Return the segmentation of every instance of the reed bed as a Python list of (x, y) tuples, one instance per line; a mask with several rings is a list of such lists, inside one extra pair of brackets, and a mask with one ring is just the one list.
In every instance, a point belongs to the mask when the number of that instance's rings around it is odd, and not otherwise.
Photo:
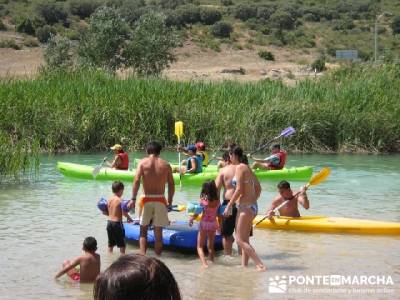
[(3, 138), (3, 149), (21, 143), (26, 154), (33, 149), (51, 152), (65, 151), (76, 152), (104, 150), (118, 141), (131, 149), (142, 148), (149, 140), (156, 139), (168, 146), (175, 146), (174, 122), (181, 119), (185, 125), (185, 140), (189, 142), (201, 137), (211, 147), (218, 148), (227, 143), (235, 141), (248, 150), (255, 148), (290, 125), (297, 129), (297, 134), (284, 141), (286, 148), (293, 151), (316, 152), (345, 152), (349, 151), (376, 152), (400, 152), (400, 65), (353, 65), (338, 70), (316, 81), (304, 81), (293, 87), (288, 87), (278, 81), (267, 81), (243, 84), (232, 82), (215, 83), (195, 82), (177, 82), (161, 79), (118, 78), (99, 71), (80, 70), (68, 73), (44, 74), (35, 79), (27, 80), (17, 79), (0, 81), (0, 134)]

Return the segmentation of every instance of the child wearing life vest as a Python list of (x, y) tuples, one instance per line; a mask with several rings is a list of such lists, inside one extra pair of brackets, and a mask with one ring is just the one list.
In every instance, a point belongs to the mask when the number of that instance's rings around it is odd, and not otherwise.
[[(220, 204), (216, 186), (214, 180), (210, 180), (212, 181), (207, 181), (203, 184), (200, 196), (200, 200), (199, 202), (202, 207), (202, 211), (201, 218), (199, 226), (199, 231), (197, 241), (197, 251), (201, 262), (203, 267), (207, 268), (208, 264), (203, 249), (205, 245), (206, 239), (208, 242), (208, 246), (209, 260), (213, 262), (214, 261), (215, 253), (214, 244), (216, 232), (220, 227), (221, 222), (221, 218), (219, 215), (219, 210)], [(190, 217), (189, 224), (191, 226), (193, 225), (193, 221), (198, 217), (198, 214), (195, 214)]]

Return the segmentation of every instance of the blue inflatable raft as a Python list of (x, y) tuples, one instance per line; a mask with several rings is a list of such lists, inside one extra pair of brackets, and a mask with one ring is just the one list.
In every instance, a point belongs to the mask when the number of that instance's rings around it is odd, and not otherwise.
[[(198, 224), (196, 221), (191, 228), (187, 221), (173, 221), (170, 226), (163, 228), (163, 247), (170, 250), (182, 252), (195, 252), (197, 246)], [(125, 235), (126, 240), (135, 244), (137, 244), (139, 240), (140, 234), (140, 225), (136, 222), (132, 223), (124, 223)], [(222, 235), (216, 235), (215, 242), (215, 250), (222, 250)], [(154, 231), (149, 227), (147, 240), (149, 245), (152, 246), (154, 245)]]

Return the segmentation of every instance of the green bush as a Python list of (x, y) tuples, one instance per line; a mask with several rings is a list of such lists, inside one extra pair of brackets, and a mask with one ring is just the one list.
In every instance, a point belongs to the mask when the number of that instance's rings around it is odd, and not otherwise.
[(273, 53), (269, 51), (268, 51), (263, 50), (258, 52), (259, 57), (260, 57), (265, 60), (270, 61), (274, 61), (275, 59)]
[(262, 6), (257, 8), (257, 19), (259, 19), (263, 21), (268, 21), (272, 14), (276, 11), (276, 7), (274, 6)]
[(36, 36), (40, 43), (47, 43), (51, 35), (55, 35), (56, 33), (56, 29), (53, 27), (49, 25), (46, 25), (42, 27), (36, 29)]
[(200, 11), (199, 7), (192, 5), (187, 5), (179, 7), (178, 7), (177, 11), (179, 18), (183, 24), (194, 24), (200, 21)]
[(316, 15), (312, 13), (306, 13), (304, 16), (304, 20), (308, 21), (309, 22), (319, 22), (320, 20), (320, 16)]
[(221, 0), (221, 4), (224, 6), (232, 6), (234, 4), (232, 0)]
[(185, 4), (185, 0), (157, 0), (156, 2), (157, 6), (159, 6), (163, 8), (164, 9), (171, 9), (173, 10), (177, 8), (177, 7)]
[(114, 8), (118, 11), (118, 12), (120, 16), (132, 26), (134, 26), (135, 22), (146, 12), (145, 6), (146, 6), (145, 2), (142, 0), (126, 0), (119, 6)]
[(0, 31), (6, 31), (7, 29), (6, 25), (4, 24), (2, 20), (0, 20)]
[(395, 16), (397, 17), (394, 17), (392, 21), (391, 26), (393, 33), (394, 34), (400, 34), (400, 16)]
[(21, 48), (21, 46), (17, 44), (15, 40), (13, 39), (0, 39), (0, 48), (11, 48), (16, 50), (20, 50)]
[(212, 26), (211, 30), (212, 34), (216, 37), (225, 38), (229, 38), (231, 33), (233, 32), (233, 28), (231, 24), (223, 21), (219, 21)]
[(333, 24), (333, 25), (332, 29), (338, 31), (350, 30), (354, 28), (355, 27), (354, 23), (352, 19), (346, 16), (345, 18), (338, 20), (336, 20)]
[(179, 28), (184, 24), (181, 19), (180, 16), (176, 10), (165, 10), (164, 12), (166, 17), (165, 22), (166, 26), (169, 27), (175, 27)]
[(247, 20), (246, 23), (249, 28), (249, 29), (253, 30), (257, 30), (259, 27), (259, 23), (258, 23), (256, 18), (251, 18)]
[(52, 70), (57, 69), (66, 69), (72, 65), (72, 57), (71, 50), (72, 46), (70, 41), (68, 38), (54, 35), (51, 35), (48, 41), (47, 46), (44, 51), (44, 58), (48, 69)]
[(240, 4), (235, 8), (234, 13), (234, 17), (243, 21), (245, 21), (251, 18), (253, 18), (257, 17), (257, 8), (250, 4)]
[(313, 70), (316, 70), (317, 72), (321, 72), (325, 70), (326, 70), (325, 63), (325, 56), (322, 55), (316, 59), (312, 64), (311, 66)]
[(34, 38), (28, 37), (24, 39), (24, 46), (29, 47), (38, 47), (39, 45), (38, 41)]
[(290, 13), (283, 11), (279, 10), (272, 14), (270, 18), (270, 22), (271, 26), (279, 30), (289, 30), (294, 28), (295, 24), (295, 20)]
[(30, 18), (22, 18), (18, 23), (16, 26), (16, 31), (22, 33), (28, 34), (29, 35), (33, 35), (35, 34), (35, 30), (32, 22)]
[(80, 36), (79, 32), (77, 30), (69, 29), (65, 29), (63, 33), (61, 34), (66, 37), (70, 40), (79, 40)]
[(46, 22), (47, 24), (52, 25), (59, 22), (62, 23), (67, 24), (67, 18), (68, 14), (62, 4), (58, 2), (54, 3), (49, 0), (45, 0), (36, 4), (36, 10), (39, 16), (43, 18)]
[(100, 5), (99, 1), (93, 0), (70, 0), (69, 5), (69, 7), (71, 14), (79, 16), (82, 19), (88, 18)]
[(218, 10), (210, 8), (201, 8), (200, 11), (200, 22), (206, 25), (212, 25), (221, 20), (222, 16), (221, 12)]

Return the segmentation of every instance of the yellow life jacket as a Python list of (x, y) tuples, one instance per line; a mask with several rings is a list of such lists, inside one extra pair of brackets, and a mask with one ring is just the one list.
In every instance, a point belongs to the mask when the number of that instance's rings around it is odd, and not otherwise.
[(209, 161), (209, 157), (208, 152), (204, 151), (197, 151), (197, 154), (202, 156), (203, 158), (202, 165), (206, 167), (207, 165), (208, 167)]

